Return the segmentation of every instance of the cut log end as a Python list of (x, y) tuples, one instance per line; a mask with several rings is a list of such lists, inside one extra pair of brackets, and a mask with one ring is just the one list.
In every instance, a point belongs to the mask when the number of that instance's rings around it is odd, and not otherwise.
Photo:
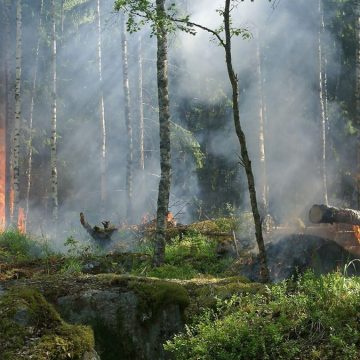
[(310, 210), (309, 213), (309, 218), (312, 223), (320, 223), (323, 217), (324, 212), (321, 205), (313, 205)]
[(337, 223), (341, 223), (360, 226), (360, 211), (352, 209), (340, 208), (333, 207), (322, 204), (320, 205), (313, 205), (309, 212), (309, 220), (314, 223), (331, 223), (329, 224)]

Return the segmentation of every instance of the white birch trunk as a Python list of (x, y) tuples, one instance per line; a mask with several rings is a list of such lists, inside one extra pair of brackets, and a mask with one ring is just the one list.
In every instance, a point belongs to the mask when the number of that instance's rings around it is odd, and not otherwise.
[(265, 147), (265, 128), (264, 130), (265, 122), (265, 109), (263, 89), (263, 79), (261, 59), (260, 40), (259, 34), (257, 30), (257, 47), (256, 51), (257, 59), (258, 90), (259, 102), (259, 145), (259, 157), (260, 167), (259, 186), (260, 190), (259, 203), (259, 210), (263, 220), (268, 211), (267, 190), (266, 158)]
[(58, 188), (57, 165), (57, 66), (56, 65), (57, 55), (56, 22), (55, 0), (52, 0), (52, 23), (51, 44), (52, 48), (51, 61), (52, 85), (52, 89), (51, 93), (52, 103), (51, 131), (50, 145), (51, 147), (51, 181), (51, 197), (52, 219), (54, 223), (56, 231), (56, 226), (58, 218)]
[(138, 97), (139, 105), (138, 103), (139, 109), (139, 147), (140, 153), (139, 162), (140, 170), (144, 173), (145, 165), (144, 140), (144, 115), (143, 92), (143, 70), (142, 47), (142, 39), (140, 34), (138, 41)]
[(324, 67), (324, 53), (322, 41), (322, 37), (325, 27), (324, 22), (324, 18), (322, 4), (322, 0), (319, 0), (320, 27), (319, 29), (318, 44), (319, 70), (319, 98), (320, 104), (321, 126), (321, 176), (322, 182), (323, 200), (325, 205), (328, 205), (327, 183), (326, 150), (327, 149), (326, 142), (327, 123), (326, 114), (326, 99), (324, 87), (324, 78), (325, 74)]
[(126, 178), (126, 182), (127, 204), (126, 208), (127, 216), (128, 221), (131, 221), (132, 217), (133, 187), (133, 140), (132, 123), (130, 107), (130, 90), (129, 86), (128, 63), (128, 46), (126, 34), (126, 30), (125, 15), (121, 13), (121, 44), (122, 54), (123, 76), (124, 107), (124, 112), (127, 136), (127, 155)]
[(32, 176), (32, 161), (33, 149), (32, 145), (33, 135), (33, 121), (34, 105), (36, 89), (37, 81), (38, 63), (39, 57), (39, 53), (41, 38), (42, 19), (44, 7), (44, 0), (41, 0), (39, 20), (38, 29), (38, 38), (36, 47), (35, 58), (32, 87), (31, 94), (30, 108), (29, 121), (29, 129), (28, 152), (28, 158), (27, 181), (26, 193), (25, 214), (25, 218), (26, 224), (28, 223), (29, 209), (29, 202), (31, 186)]
[(100, 0), (97, 0), (96, 16), (97, 20), (97, 32), (98, 36), (97, 43), (97, 56), (98, 68), (99, 90), (99, 113), (101, 141), (100, 150), (100, 210), (102, 214), (105, 212), (106, 192), (106, 133), (105, 112), (104, 105), (103, 88), (102, 65), (102, 46), (101, 23), (101, 15)]
[(15, 118), (13, 131), (12, 148), (13, 189), (14, 193), (13, 212), (12, 211), (11, 222), (13, 227), (17, 229), (17, 222), (19, 209), (20, 195), (20, 178), (19, 163), (20, 141), (21, 115), (21, 83), (22, 61), (22, 0), (17, 0), (16, 7), (16, 75), (15, 84)]

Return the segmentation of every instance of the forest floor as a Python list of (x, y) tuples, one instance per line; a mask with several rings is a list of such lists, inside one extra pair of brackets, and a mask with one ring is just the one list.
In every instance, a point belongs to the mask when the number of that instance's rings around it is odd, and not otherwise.
[[(250, 252), (241, 251), (238, 255), (231, 246), (225, 249), (218, 239), (210, 238), (195, 231), (181, 238), (177, 237), (167, 243), (165, 264), (158, 269), (151, 266), (151, 243), (142, 243), (138, 252), (126, 253), (104, 251), (70, 237), (65, 242), (66, 254), (53, 252), (46, 243), (18, 233), (9, 231), (0, 235), (0, 314), (4, 320), (0, 326), (0, 359), (98, 359), (115, 360), (120, 350), (124, 359), (166, 359), (172, 357), (178, 359), (360, 359), (360, 278), (354, 271), (360, 260), (347, 257), (341, 269), (334, 259), (348, 255), (336, 245), (323, 239), (312, 238), (307, 242), (316, 244), (315, 248), (307, 246), (304, 238), (298, 236), (288, 237), (286, 247), (280, 242), (268, 245), (272, 271), (285, 277), (292, 276), (275, 284), (259, 284), (240, 274), (251, 275), (257, 271), (256, 256)], [(300, 257), (292, 258), (292, 269), (283, 258), (289, 256), (290, 250), (299, 252)], [(301, 257), (311, 258), (310, 262), (298, 262)]]

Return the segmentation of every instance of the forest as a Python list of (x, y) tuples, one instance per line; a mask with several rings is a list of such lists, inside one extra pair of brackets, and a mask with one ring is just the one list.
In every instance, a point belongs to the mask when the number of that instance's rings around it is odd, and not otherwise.
[(0, 359), (73, 359), (86, 360), (145, 359), (360, 359), (360, 0), (0, 0), (0, 317)]

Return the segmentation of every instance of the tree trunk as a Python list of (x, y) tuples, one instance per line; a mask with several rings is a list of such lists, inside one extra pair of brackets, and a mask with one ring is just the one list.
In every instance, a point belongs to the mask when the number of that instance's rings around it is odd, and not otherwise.
[(317, 204), (312, 206), (309, 212), (309, 220), (314, 223), (341, 223), (355, 225), (360, 226), (360, 211), (355, 210), (351, 209), (331, 207), (324, 204)]
[(22, 0), (17, 0), (16, 7), (16, 68), (15, 91), (15, 117), (13, 134), (12, 145), (12, 155), (13, 183), (14, 194), (13, 211), (11, 219), (11, 223), (14, 228), (17, 228), (17, 222), (19, 210), (20, 194), (20, 168), (19, 170), (20, 142), (21, 114), (21, 83), (22, 61)]
[(322, 41), (322, 36), (325, 28), (324, 21), (324, 17), (322, 4), (322, 0), (319, 0), (320, 27), (319, 29), (318, 44), (319, 70), (319, 97), (320, 103), (321, 125), (321, 146), (322, 144), (321, 153), (321, 176), (322, 180), (323, 200), (325, 204), (328, 204), (327, 178), (326, 153), (327, 146), (326, 145), (327, 119), (327, 111), (326, 104), (327, 102), (325, 90), (326, 79), (325, 68), (325, 56)]
[[(360, 126), (360, 2), (356, 1), (355, 5), (356, 23), (356, 42), (357, 46), (356, 51), (356, 86), (355, 90), (356, 110), (356, 123), (359, 130)], [(357, 188), (357, 208), (360, 209), (360, 132), (358, 132), (357, 143), (357, 164), (356, 168), (357, 174), (356, 173)]]
[[(165, 251), (166, 219), (168, 211), (169, 199), (170, 194), (171, 174), (170, 117), (168, 89), (167, 44), (167, 36), (166, 29), (162, 21), (157, 26), (157, 75), (158, 91), (160, 138), (160, 161), (161, 175), (159, 185), (157, 208), (157, 215), (155, 241), (154, 258), (153, 260), (154, 266), (159, 266), (164, 263)], [(156, 6), (157, 14), (160, 19), (164, 17), (165, 13), (165, 0), (156, 0)]]
[(102, 214), (105, 212), (106, 192), (106, 131), (105, 114), (104, 105), (103, 88), (102, 65), (102, 47), (101, 24), (101, 15), (100, 0), (97, 0), (96, 16), (97, 18), (97, 32), (98, 36), (97, 43), (97, 59), (98, 65), (99, 87), (99, 108), (100, 130), (101, 137), (100, 164), (100, 210)]
[(58, 188), (57, 165), (57, 66), (56, 65), (57, 55), (56, 22), (56, 17), (55, 0), (52, 0), (52, 31), (51, 35), (52, 51), (51, 57), (52, 87), (51, 95), (52, 101), (51, 133), (50, 145), (51, 147), (51, 200), (52, 220), (56, 228), (58, 217)]
[(131, 222), (133, 214), (132, 208), (133, 196), (133, 140), (132, 123), (130, 107), (130, 90), (129, 85), (128, 62), (128, 46), (126, 34), (126, 28), (125, 15), (121, 13), (121, 32), (122, 54), (123, 76), (124, 107), (124, 112), (127, 135), (127, 155), (126, 178), (126, 182), (127, 204), (126, 208), (127, 210), (127, 220)]
[(266, 159), (265, 146), (265, 132), (264, 128), (265, 124), (265, 109), (264, 98), (263, 79), (261, 58), (260, 45), (260, 40), (259, 33), (257, 30), (257, 39), (256, 43), (257, 49), (256, 48), (257, 62), (258, 88), (259, 104), (259, 149), (260, 171), (259, 182), (260, 194), (260, 198), (259, 205), (261, 217), (264, 219), (268, 212), (267, 189)]
[(144, 172), (145, 166), (144, 142), (144, 116), (143, 93), (143, 70), (142, 47), (142, 40), (141, 35), (139, 35), (138, 42), (138, 98), (139, 104), (138, 102), (139, 110), (139, 148), (140, 152), (139, 161), (139, 166), (141, 171)]
[(248, 153), (245, 135), (241, 127), (239, 107), (238, 79), (233, 69), (231, 48), (230, 7), (231, 0), (225, 0), (225, 9), (223, 14), (224, 18), (224, 27), (226, 40), (225, 45), (226, 62), (228, 74), (231, 83), (232, 89), (233, 113), (234, 123), (237, 136), (238, 137), (241, 149), (241, 157), (246, 173), (250, 198), (251, 206), (254, 218), (256, 238), (259, 250), (260, 272), (261, 278), (263, 282), (268, 282), (270, 278), (267, 263), (265, 247), (262, 232), (261, 222), (256, 195), (256, 192), (254, 179), (251, 162)]
[(36, 47), (35, 60), (32, 85), (30, 106), (29, 121), (29, 129), (28, 152), (28, 158), (27, 179), (25, 211), (25, 218), (26, 224), (28, 223), (29, 209), (29, 200), (31, 187), (32, 175), (32, 160), (33, 150), (32, 146), (33, 134), (33, 121), (34, 103), (36, 90), (37, 80), (38, 65), (40, 44), (41, 40), (42, 19), (44, 8), (44, 0), (41, 0), (39, 20), (38, 31), (38, 38)]

